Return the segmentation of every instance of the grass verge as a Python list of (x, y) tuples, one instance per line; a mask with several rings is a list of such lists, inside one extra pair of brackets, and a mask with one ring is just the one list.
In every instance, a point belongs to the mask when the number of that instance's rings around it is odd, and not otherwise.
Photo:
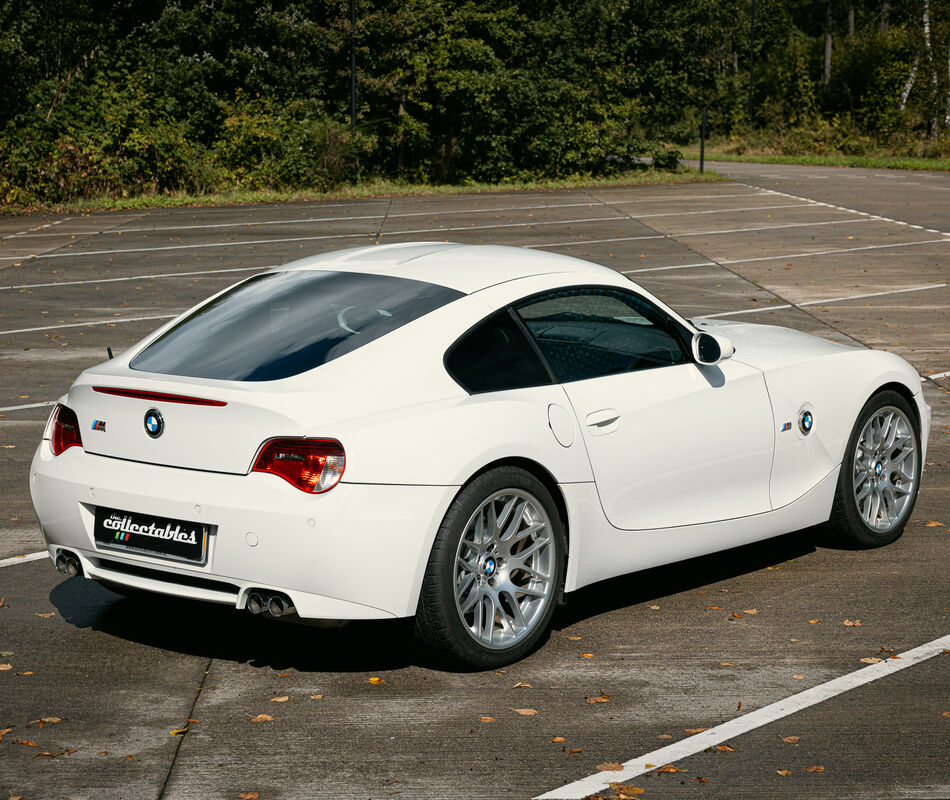
[(561, 179), (454, 185), (415, 184), (374, 178), (357, 186), (347, 186), (324, 192), (313, 190), (237, 190), (203, 195), (173, 194), (86, 198), (70, 202), (28, 207), (2, 207), (2, 213), (19, 214), (35, 212), (82, 213), (94, 211), (272, 203), (301, 202), (404, 196), (446, 195), (467, 193), (512, 192), (629, 185), (673, 184), (695, 182), (719, 182), (727, 179), (710, 170), (701, 175), (697, 169), (682, 167), (674, 172), (643, 169), (602, 178), (580, 176)]
[[(707, 148), (705, 157), (707, 161), (788, 164), (794, 164), (816, 166), (861, 167), (877, 169), (887, 169), (933, 171), (950, 171), (950, 159), (934, 159), (910, 157), (824, 155), (768, 155), (723, 153), (713, 151)], [(699, 148), (684, 151), (684, 158), (699, 159)]]

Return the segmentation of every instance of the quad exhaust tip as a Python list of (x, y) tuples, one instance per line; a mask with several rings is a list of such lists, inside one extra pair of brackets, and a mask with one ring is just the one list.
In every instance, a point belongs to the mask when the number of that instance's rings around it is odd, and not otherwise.
[(256, 616), (265, 612), (275, 618), (279, 618), (296, 612), (290, 597), (282, 593), (255, 589), (249, 593), (246, 603), (247, 610)]
[(56, 557), (54, 563), (56, 568), (59, 572), (67, 575), (71, 578), (82, 574), (82, 567), (78, 557), (68, 551), (60, 551)]

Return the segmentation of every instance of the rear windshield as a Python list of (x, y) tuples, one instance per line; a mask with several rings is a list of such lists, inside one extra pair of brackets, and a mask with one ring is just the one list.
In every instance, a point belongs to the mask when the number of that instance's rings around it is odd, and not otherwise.
[(290, 377), (332, 361), (462, 296), (459, 292), (438, 285), (394, 277), (354, 273), (303, 270), (265, 273), (248, 279), (181, 321), (131, 360), (130, 366), (136, 370), (182, 376), (240, 381), (267, 381)]

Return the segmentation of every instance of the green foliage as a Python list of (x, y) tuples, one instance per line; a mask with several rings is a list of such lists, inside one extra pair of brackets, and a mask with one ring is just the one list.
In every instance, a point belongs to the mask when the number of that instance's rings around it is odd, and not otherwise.
[[(912, 156), (948, 154), (950, 134), (931, 131), (943, 126), (948, 83), (946, 55), (950, 39), (950, 0), (931, 0), (933, 67), (924, 51), (919, 0), (888, 0), (886, 23), (878, 0), (833, 2), (831, 84), (823, 85), (825, 3), (820, 0), (756, 0), (755, 40), (748, 0), (410, 0), (358, 0), (356, 29), (351, 31), (348, 0), (158, 0), (154, 4), (125, 0), (0, 0), (0, 203), (19, 205), (68, 202), (85, 197), (249, 191), (329, 190), (345, 184), (357, 162), (361, 178), (472, 185), (619, 174), (639, 167), (646, 155), (666, 169), (677, 169), (678, 149), (696, 140), (702, 107), (706, 106), (710, 134), (734, 141), (733, 147), (802, 157), (821, 153), (873, 155), (885, 148)], [(358, 69), (357, 131), (349, 126), (350, 44), (355, 46)], [(899, 99), (915, 62), (919, 72), (904, 108)], [(848, 35), (845, 13), (853, 6), (857, 28)], [(756, 65), (750, 92), (750, 46)]]

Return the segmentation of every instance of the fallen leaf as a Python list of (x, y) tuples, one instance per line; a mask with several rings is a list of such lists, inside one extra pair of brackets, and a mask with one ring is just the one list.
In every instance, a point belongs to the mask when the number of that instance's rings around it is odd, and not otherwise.
[(9, 657), (15, 654), (14, 653), (13, 651), (9, 651), (3, 650), (1, 651), (0, 652), (0, 657)]
[(804, 767), (804, 771), (812, 773), (821, 773), (825, 771), (825, 767), (820, 765), (814, 766), (808, 766)]
[(880, 663), (883, 659), (876, 657), (866, 657), (858, 660), (862, 663), (871, 664)]
[[(15, 729), (12, 727), (7, 727), (9, 728), (0, 729), (0, 741), (2, 741), (4, 735), (10, 732)], [(947, 715), (950, 716), (950, 714)]]
[(379, 685), (386, 684), (385, 680), (379, 677), (370, 677), (368, 680), (369, 683), (373, 685)]
[(674, 737), (673, 736), (669, 734), (661, 734), (656, 738), (663, 740), (670, 740)]
[(580, 636), (573, 635), (566, 637), (571, 641), (577, 641), (582, 639), (582, 637)]
[(842, 624), (849, 627), (857, 627), (861, 626), (860, 620), (855, 620), (845, 619)]
[(572, 748), (568, 750), (569, 755), (570, 754), (579, 754), (583, 752), (583, 749), (579, 748)]
[(596, 769), (600, 771), (622, 771), (623, 767), (619, 762), (607, 762), (596, 765)]
[(707, 607), (709, 611), (710, 610), (722, 610), (722, 608), (718, 606), (712, 605), (711, 605)]
[(26, 746), (33, 747), (39, 747), (35, 742), (28, 740), (17, 739), (13, 742)]
[(481, 723), (491, 723), (496, 722), (496, 718), (495, 718), (491, 716), (482, 716), (479, 718)]
[(134, 756), (132, 755), (126, 755), (122, 758), (124, 758), (124, 760), (130, 760), (134, 759)]
[(804, 675), (798, 674), (792, 676), (794, 680), (795, 679), (798, 680), (802, 680), (804, 679)]
[(715, 746), (716, 751), (732, 752), (736, 752), (736, 749), (730, 746), (729, 744), (724, 743)]
[(686, 733), (691, 735), (699, 733), (708, 729), (704, 727), (696, 728), (685, 729)]
[(580, 653), (581, 657), (591, 659), (589, 658), (594, 658), (594, 654), (592, 653), (588, 653), (584, 652), (586, 653)]
[(673, 764), (668, 764), (655, 770), (660, 773), (671, 773), (684, 772), (688, 770), (676, 768)]
[(512, 710), (522, 716), (530, 716), (537, 715), (538, 711), (534, 709), (530, 708), (513, 708)]
[(181, 729), (176, 729), (169, 732), (170, 735), (175, 736), (183, 736), (188, 732), (189, 728), (187, 726)]
[(780, 567), (778, 566), (770, 566), (766, 567), (766, 570), (772, 571), (776, 571), (780, 569)]
[(643, 789), (639, 787), (631, 785), (627, 785), (615, 782), (609, 783), (609, 787), (617, 794), (618, 798), (627, 798), (640, 795), (644, 793)]
[(324, 698), (324, 694), (312, 694), (309, 699), (314, 699), (318, 700)]
[(289, 672), (283, 672), (278, 675), (278, 677), (293, 677), (293, 673)]
[(881, 646), (880, 651), (886, 653), (894, 653), (894, 650), (888, 648), (882, 647)]
[(97, 754), (100, 756), (104, 756), (108, 755), (108, 751), (101, 751)]
[(586, 702), (593, 704), (604, 703), (608, 703), (612, 697), (612, 696), (606, 694), (601, 691), (599, 696), (591, 697), (586, 697)]
[(566, 742), (566, 738), (561, 736), (554, 736), (551, 740), (552, 743), (562, 743)]
[(730, 662), (719, 662), (720, 667), (721, 666), (726, 666), (730, 667), (734, 666), (734, 664)]
[(251, 718), (251, 722), (265, 722), (274, 721), (274, 717), (268, 714), (263, 714), (263, 713)]
[(943, 527), (943, 523), (938, 521), (930, 520), (925, 521), (925, 527)]
[(290, 699), (289, 696), (283, 695), (285, 696), (282, 696), (270, 698), (270, 702), (286, 702)]
[(515, 684), (512, 688), (533, 688), (531, 684), (526, 682), (520, 681), (519, 682)]
[(740, 699), (737, 704), (737, 711), (740, 711), (742, 708), (742, 702)]
[(648, 607), (652, 610), (659, 610), (661, 606), (657, 605), (651, 605)]
[(741, 614), (737, 612), (733, 612), (732, 617), (737, 619), (742, 618), (742, 614)]
[(749, 615), (755, 615), (759, 613), (760, 612), (756, 609), (747, 609), (742, 612), (743, 613)]
[[(942, 716), (950, 718), (950, 711), (941, 712)], [(0, 737), (2, 737), (2, 732), (0, 732)], [(13, 730), (11, 729), (6, 729), (6, 731)]]
[(3, 663), (5, 664), (0, 664), (0, 671), (7, 671), (12, 669), (12, 665), (8, 663)]
[(788, 736), (782, 738), (782, 742), (795, 744), (800, 741), (800, 736)]
[(821, 624), (821, 620), (819, 619), (812, 619), (808, 621), (811, 624)]
[(46, 613), (36, 613), (34, 616), (46, 619), (50, 618), (54, 616), (55, 616), (55, 612), (50, 612)]
[(698, 777), (697, 776), (696, 781), (700, 783), (705, 783), (710, 782), (710, 779), (702, 777)]
[(185, 721), (190, 724), (195, 724), (199, 723), (199, 720), (195, 718), (189, 718)]
[(30, 676), (34, 675), (34, 671), (24, 671), (22, 672), (17, 672), (16, 675), (21, 676)]
[(777, 771), (776, 769), (776, 774), (783, 776), (788, 776), (792, 774), (792, 771), (787, 769), (778, 769)]
[(239, 800), (258, 800), (260, 796), (258, 792), (251, 791), (253, 792), (243, 792), (238, 794)]
[(38, 721), (42, 724), (57, 724), (62, 722), (62, 718), (49, 716), (50, 717), (43, 717)]

